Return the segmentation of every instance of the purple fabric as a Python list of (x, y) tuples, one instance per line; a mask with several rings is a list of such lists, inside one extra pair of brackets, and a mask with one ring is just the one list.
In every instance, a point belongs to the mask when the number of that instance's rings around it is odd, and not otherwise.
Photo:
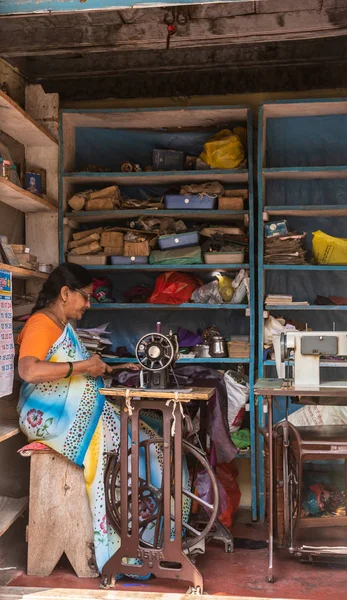
[[(193, 387), (212, 387), (216, 390), (214, 395), (207, 404), (207, 422), (206, 427), (215, 449), (217, 463), (223, 462), (228, 463), (236, 457), (237, 450), (230, 438), (227, 417), (227, 393), (226, 388), (222, 374), (216, 370), (197, 366), (187, 366), (175, 368), (175, 374), (179, 383), (182, 387), (192, 386)], [(130, 371), (120, 371), (114, 375), (114, 385), (139, 386), (139, 373)], [(189, 407), (199, 407), (199, 401), (194, 401), (189, 403)], [(173, 388), (175, 386), (174, 380), (172, 381)]]
[(181, 347), (190, 347), (194, 346), (198, 344), (202, 344), (203, 340), (201, 336), (195, 333), (180, 327), (179, 327), (177, 331), (178, 340), (180, 348)]

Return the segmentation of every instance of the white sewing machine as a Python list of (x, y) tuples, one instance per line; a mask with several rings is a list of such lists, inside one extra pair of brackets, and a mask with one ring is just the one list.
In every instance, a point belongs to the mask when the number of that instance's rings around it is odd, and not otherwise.
[(318, 388), (323, 386), (347, 388), (347, 381), (331, 382), (324, 384), (320, 384), (320, 356), (347, 356), (347, 331), (343, 332), (334, 331), (330, 332), (325, 332), (287, 331), (273, 337), (274, 344), (275, 358), (278, 377), (282, 379), (286, 378), (286, 366), (289, 362), (291, 351), (294, 353), (294, 387), (298, 389), (309, 389)]

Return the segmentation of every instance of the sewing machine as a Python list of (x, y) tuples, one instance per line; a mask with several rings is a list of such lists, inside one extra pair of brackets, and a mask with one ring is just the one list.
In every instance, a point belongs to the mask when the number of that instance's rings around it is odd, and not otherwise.
[(157, 321), (156, 332), (150, 333), (143, 336), (137, 344), (135, 352), (136, 357), (141, 367), (140, 376), (140, 387), (144, 389), (166, 389), (170, 388), (170, 372), (175, 379), (173, 368), (179, 354), (179, 347), (177, 337), (170, 331), (168, 335), (161, 334), (161, 323)]
[[(324, 385), (320, 383), (320, 360), (321, 356), (347, 356), (347, 332), (339, 331), (324, 332), (288, 331), (274, 337), (274, 344), (275, 358), (278, 377), (282, 379), (286, 379), (286, 363), (289, 368), (289, 361), (292, 350), (294, 354), (294, 387), (302, 389), (312, 389)], [(347, 379), (346, 381), (328, 382), (329, 387), (334, 387), (347, 388)]]

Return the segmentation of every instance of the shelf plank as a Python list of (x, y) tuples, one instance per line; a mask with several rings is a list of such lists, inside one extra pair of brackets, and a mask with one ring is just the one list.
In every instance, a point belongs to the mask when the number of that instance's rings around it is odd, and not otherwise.
[(336, 311), (347, 311), (347, 305), (307, 305), (303, 306), (293, 305), (295, 306), (289, 305), (267, 305), (266, 303), (265, 308), (267, 310), (276, 311), (280, 310), (287, 311), (293, 311), (291, 310), (300, 311), (331, 311), (329, 310)]
[(57, 146), (58, 142), (51, 134), (42, 127), (33, 119), (18, 105), (7, 95), (0, 90), (0, 115), (1, 129), (7, 134), (19, 142), (27, 146), (37, 146), (52, 147)]
[(211, 220), (215, 221), (222, 220), (244, 221), (245, 216), (249, 211), (217, 210), (172, 210), (170, 209), (156, 210), (136, 209), (138, 210), (123, 210), (101, 211), (93, 211), (87, 212), (85, 211), (67, 212), (64, 218), (80, 223), (112, 221), (126, 219), (137, 218), (141, 216), (170, 217), (181, 219), (192, 219), (202, 221)]
[[(180, 358), (176, 364), (187, 364), (210, 363), (244, 363), (246, 364), (250, 362), (250, 358)], [(112, 364), (137, 363), (138, 362), (136, 358), (121, 358), (115, 357), (113, 358), (106, 358), (102, 359), (107, 363)]]
[(57, 212), (58, 208), (45, 199), (35, 195), (26, 190), (23, 189), (3, 177), (0, 177), (0, 201), (8, 205), (25, 213), (42, 212)]
[(325, 167), (299, 167), (277, 168), (264, 168), (262, 172), (264, 177), (268, 180), (293, 179), (298, 180), (321, 179), (332, 179), (347, 178), (347, 166), (327, 166)]
[(347, 516), (327, 516), (325, 517), (308, 517), (300, 519), (300, 529), (328, 527), (347, 527)]
[(209, 264), (187, 265), (156, 265), (142, 264), (118, 265), (83, 265), (87, 270), (96, 271), (119, 271), (131, 269), (133, 271), (165, 271), (169, 270), (188, 271), (209, 271), (213, 270), (224, 271), (229, 271), (249, 268), (249, 264), (245, 263), (239, 263), (235, 264)]
[(264, 212), (271, 216), (290, 216), (311, 217), (309, 216), (318, 217), (347, 216), (347, 206), (337, 205), (318, 205), (314, 206), (310, 205), (303, 206), (295, 205), (290, 206), (264, 206)]
[(18, 419), (14, 419), (16, 420), (0, 420), (0, 443), (20, 433), (20, 430), (18, 424)]
[(48, 278), (48, 274), (23, 268), (0, 263), (0, 270), (8, 271), (12, 273), (13, 278), (24, 279), (38, 279), (45, 280)]
[(264, 264), (263, 266), (264, 270), (275, 270), (273, 271), (282, 270), (297, 270), (318, 271), (347, 271), (347, 265), (319, 265), (307, 264), (303, 265), (283, 264)]
[[(347, 361), (324, 361), (320, 360), (320, 366), (323, 368), (346, 368), (347, 366)], [(266, 360), (264, 361), (263, 362), (264, 366), (276, 366), (275, 360)], [(294, 363), (295, 362), (291, 361), (289, 362), (290, 366), (294, 366)]]
[(27, 507), (28, 503), (28, 497), (16, 498), (8, 497), (4, 496), (0, 496), (0, 536), (2, 536), (7, 530), (24, 511)]
[(188, 303), (184, 303), (177, 305), (141, 303), (101, 303), (99, 304), (91, 304), (90, 310), (100, 311), (101, 310), (195, 310), (199, 309), (210, 310), (218, 310), (222, 309), (227, 310), (246, 310), (249, 306), (245, 304), (208, 304)]
[(168, 184), (180, 182), (195, 181), (210, 181), (217, 178), (219, 182), (234, 183), (243, 183), (248, 182), (248, 169), (237, 169), (233, 170), (221, 169), (208, 169), (210, 170), (176, 171), (170, 171), (132, 172), (128, 173), (118, 172), (104, 172), (100, 173), (86, 172), (67, 172), (63, 174), (64, 181), (75, 184), (110, 183), (120, 185), (139, 185)]

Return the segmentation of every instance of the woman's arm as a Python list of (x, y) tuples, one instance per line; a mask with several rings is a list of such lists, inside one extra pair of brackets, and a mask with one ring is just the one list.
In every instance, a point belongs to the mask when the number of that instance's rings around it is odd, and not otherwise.
[[(27, 383), (37, 384), (41, 383), (55, 381), (64, 378), (68, 374), (70, 366), (68, 362), (55, 363), (47, 361), (43, 361), (33, 356), (26, 356), (19, 360), (18, 367), (20, 377)], [(110, 372), (113, 370), (101, 360), (99, 356), (95, 354), (89, 359), (82, 361), (73, 362), (73, 368), (72, 375), (79, 375), (84, 374), (96, 377)]]

